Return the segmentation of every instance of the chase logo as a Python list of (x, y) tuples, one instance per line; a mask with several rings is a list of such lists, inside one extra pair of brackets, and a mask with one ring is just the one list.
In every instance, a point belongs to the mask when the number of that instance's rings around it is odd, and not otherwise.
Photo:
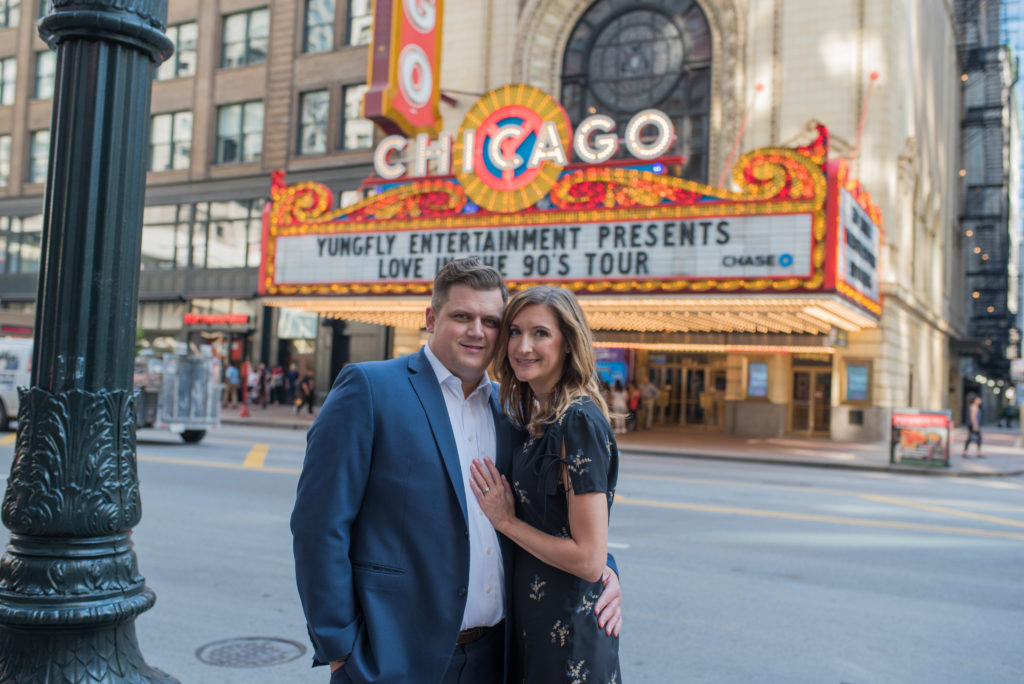
[(788, 253), (784, 253), (779, 255), (771, 254), (741, 255), (728, 255), (722, 258), (722, 265), (726, 267), (773, 267), (777, 266), (785, 268), (791, 267), (794, 263), (794, 259), (792, 255)]

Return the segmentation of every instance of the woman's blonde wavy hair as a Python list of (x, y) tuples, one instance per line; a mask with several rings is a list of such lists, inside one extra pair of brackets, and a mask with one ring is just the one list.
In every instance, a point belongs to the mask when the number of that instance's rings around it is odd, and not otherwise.
[[(573, 399), (585, 395), (590, 397), (600, 409), (607, 421), (609, 416), (607, 405), (601, 393), (595, 369), (596, 362), (591, 331), (579, 303), (571, 290), (547, 286), (537, 286), (519, 292), (511, 297), (504, 311), (496, 347), (495, 374), (500, 384), (499, 395), (501, 404), (517, 425), (528, 430), (531, 435), (540, 436), (547, 425), (556, 422), (568, 408)], [(512, 322), (523, 309), (533, 305), (545, 305), (554, 314), (564, 341), (569, 350), (563, 365), (562, 375), (544, 404), (535, 408), (536, 398), (529, 384), (517, 379), (508, 356), (508, 348)]]

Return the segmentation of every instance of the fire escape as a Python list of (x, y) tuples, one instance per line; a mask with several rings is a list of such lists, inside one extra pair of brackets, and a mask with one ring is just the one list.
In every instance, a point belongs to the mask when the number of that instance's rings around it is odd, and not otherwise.
[(1009, 379), (1008, 349), (1015, 323), (1009, 300), (1010, 292), (1011, 230), (1017, 230), (1017, 226), (1011, 226), (1011, 165), (1017, 156), (1011, 153), (1013, 102), (1013, 86), (1017, 77), (1017, 65), (1011, 49), (1001, 41), (1000, 22), (1002, 8), (999, 0), (966, 0), (956, 3), (961, 43), (959, 47), (963, 90), (962, 151), (963, 192), (960, 225), (964, 241), (967, 326), (967, 339), (957, 345), (960, 352), (975, 359), (975, 372), (993, 379)]

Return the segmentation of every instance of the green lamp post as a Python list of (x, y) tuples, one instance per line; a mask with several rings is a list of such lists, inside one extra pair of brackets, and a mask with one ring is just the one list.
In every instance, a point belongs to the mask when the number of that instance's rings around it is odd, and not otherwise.
[(51, 116), (51, 144), (44, 204), (43, 252), (39, 277), (31, 387), (21, 391), (15, 456), (2, 505), (2, 521), (10, 531), (10, 542), (0, 562), (0, 684), (96, 682), (176, 682), (173, 678), (145, 664), (137, 643), (134, 619), (156, 601), (138, 569), (130, 533), (141, 517), (136, 461), (135, 418), (132, 383), (150, 95), (155, 66), (170, 56), (174, 46), (165, 35), (167, 0), (53, 0), (51, 10), (39, 23), (39, 33), (57, 53), (56, 83)]

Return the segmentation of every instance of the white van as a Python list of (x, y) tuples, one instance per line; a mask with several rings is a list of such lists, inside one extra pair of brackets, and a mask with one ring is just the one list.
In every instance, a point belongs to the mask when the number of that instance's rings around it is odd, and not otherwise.
[(8, 431), (10, 421), (17, 418), (19, 404), (17, 388), (30, 386), (30, 374), (33, 340), (28, 338), (0, 337), (0, 431)]

